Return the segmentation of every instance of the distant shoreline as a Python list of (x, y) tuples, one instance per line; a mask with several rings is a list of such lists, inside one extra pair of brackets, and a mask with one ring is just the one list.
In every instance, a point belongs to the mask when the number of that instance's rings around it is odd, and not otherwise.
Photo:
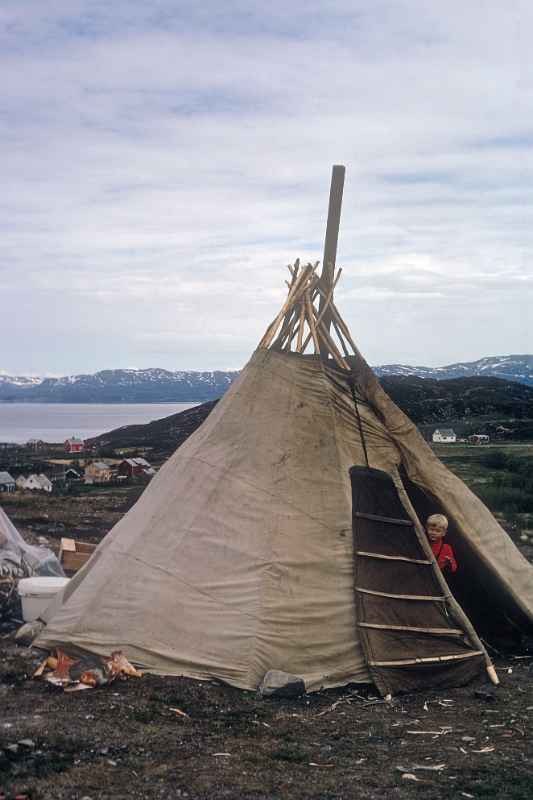
[(33, 439), (51, 443), (63, 442), (67, 439), (75, 436), (84, 440), (124, 426), (144, 424), (199, 405), (200, 401), (186, 401), (139, 402), (132, 401), (52, 402), (0, 402), (0, 442), (24, 444)]
[(56, 401), (50, 400), (0, 400), (0, 405), (5, 405), (9, 406), (18, 405), (22, 405), (26, 406), (33, 405), (49, 405), (53, 406), (66, 405), (108, 405), (112, 406), (125, 405), (153, 405), (200, 404), (215, 399), (211, 397), (207, 397), (202, 399), (193, 398), (195, 399), (163, 400), (70, 400), (69, 401), (61, 400)]

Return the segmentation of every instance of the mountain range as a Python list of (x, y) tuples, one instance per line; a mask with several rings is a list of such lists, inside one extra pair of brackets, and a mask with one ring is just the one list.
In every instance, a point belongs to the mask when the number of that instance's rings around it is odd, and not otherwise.
[[(221, 396), (238, 375), (239, 371), (171, 371), (157, 368), (104, 370), (93, 374), (83, 374), (54, 378), (43, 378), (0, 374), (0, 402), (83, 403), (140, 402), (203, 402), (215, 399)], [(393, 376), (414, 377), (437, 381), (474, 377), (497, 378), (533, 387), (533, 355), (488, 356), (476, 361), (456, 363), (440, 367), (413, 366), (401, 364), (390, 364), (374, 367), (375, 373), (381, 378)]]
[(373, 368), (378, 376), (398, 375), (445, 380), (468, 377), (494, 377), (533, 386), (533, 355), (509, 355), (505, 356), (491, 356), (468, 362), (459, 362), (440, 367), (411, 366), (400, 364), (381, 365)]
[(168, 402), (203, 402), (220, 397), (238, 375), (239, 371), (170, 371), (158, 368), (140, 370), (130, 369), (102, 370), (94, 374), (83, 374), (54, 378), (37, 378), (0, 376), (0, 402), (81, 403), (112, 403), (116, 402), (135, 403)]

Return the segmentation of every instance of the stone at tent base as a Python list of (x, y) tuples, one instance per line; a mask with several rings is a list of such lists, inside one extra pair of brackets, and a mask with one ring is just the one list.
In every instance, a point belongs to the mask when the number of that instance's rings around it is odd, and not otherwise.
[(271, 696), (278, 697), (294, 697), (304, 694), (306, 690), (304, 681), (301, 677), (278, 670), (269, 670), (265, 675), (258, 689), (258, 694), (262, 697), (267, 697)]
[(44, 623), (38, 620), (35, 620), (24, 624), (18, 629), (15, 635), (15, 640), (18, 644), (25, 645), (30, 645), (44, 627)]

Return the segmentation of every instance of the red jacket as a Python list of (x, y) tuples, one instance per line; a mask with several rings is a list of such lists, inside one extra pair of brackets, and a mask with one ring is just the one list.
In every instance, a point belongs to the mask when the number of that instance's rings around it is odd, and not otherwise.
[(452, 547), (442, 541), (431, 543), (431, 547), (439, 567), (443, 572), (446, 569), (450, 569), (452, 573), (455, 573), (458, 567)]

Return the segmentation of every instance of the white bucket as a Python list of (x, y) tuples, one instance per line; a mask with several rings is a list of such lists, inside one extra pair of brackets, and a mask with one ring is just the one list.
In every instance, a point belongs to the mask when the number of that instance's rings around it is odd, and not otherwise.
[(34, 621), (42, 614), (58, 592), (66, 586), (69, 582), (70, 578), (52, 577), (30, 577), (32, 578), (21, 579), (18, 584), (18, 593), (21, 598), (23, 619), (26, 622)]

